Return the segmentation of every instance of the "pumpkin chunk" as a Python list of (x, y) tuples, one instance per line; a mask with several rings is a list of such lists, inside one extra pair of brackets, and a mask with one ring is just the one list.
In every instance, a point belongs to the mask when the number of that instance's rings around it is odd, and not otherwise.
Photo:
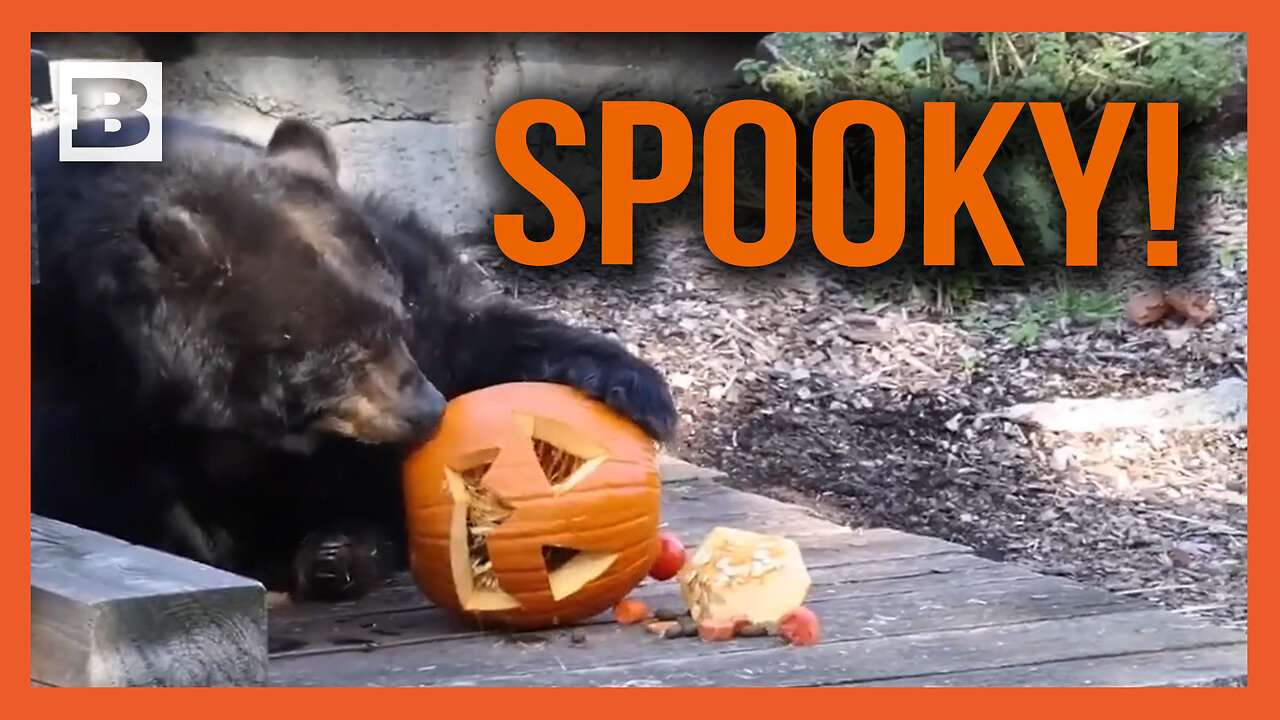
[(749, 623), (778, 622), (782, 617), (802, 604), (810, 588), (811, 580), (797, 545), (787, 538), (725, 527), (715, 527), (676, 576), (693, 618), (700, 622), (735, 622), (743, 617)]
[(624, 599), (615, 605), (613, 610), (616, 621), (620, 624), (628, 625), (641, 622), (652, 617), (650, 609), (643, 601), (632, 599)]

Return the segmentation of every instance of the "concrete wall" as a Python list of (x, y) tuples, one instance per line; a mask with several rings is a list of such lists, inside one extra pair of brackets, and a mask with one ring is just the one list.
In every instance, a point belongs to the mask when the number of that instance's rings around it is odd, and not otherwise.
[[(753, 54), (758, 36), (687, 34), (429, 34), (415, 35), (206, 34), (197, 36), (193, 55), (164, 65), (164, 110), (221, 124), (265, 143), (277, 118), (287, 114), (308, 117), (329, 126), (343, 159), (342, 181), (353, 188), (392, 187), (427, 214), (447, 233), (487, 232), (495, 211), (510, 212), (510, 184), (493, 155), (493, 132), (499, 113), (518, 99), (542, 96), (565, 100), (586, 114), (603, 99), (650, 99), (686, 105), (735, 85), (734, 63)], [(146, 60), (141, 46), (125, 34), (39, 34), (32, 42), (54, 60), (55, 89), (58, 61), (72, 59)], [(34, 109), (33, 129), (56, 126), (54, 113)], [(593, 167), (581, 166), (571, 186), (590, 188)]]

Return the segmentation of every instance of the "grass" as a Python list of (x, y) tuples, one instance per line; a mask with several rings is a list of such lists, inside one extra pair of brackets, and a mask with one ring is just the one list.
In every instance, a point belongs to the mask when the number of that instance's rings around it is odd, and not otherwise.
[(990, 313), (977, 306), (957, 317), (960, 326), (968, 331), (985, 332), (1006, 332), (1013, 343), (1024, 348), (1036, 345), (1046, 327), (1064, 323), (1085, 324), (1096, 324), (1116, 318), (1122, 311), (1123, 299), (1118, 291), (1102, 288), (1085, 287), (1060, 277), (1054, 288), (1046, 294), (1030, 297), (1012, 320), (1006, 316)]
[(1210, 191), (1220, 195), (1226, 200), (1234, 204), (1247, 205), (1247, 149), (1227, 143), (1217, 152), (1202, 159), (1200, 167), (1203, 173), (1202, 180)]

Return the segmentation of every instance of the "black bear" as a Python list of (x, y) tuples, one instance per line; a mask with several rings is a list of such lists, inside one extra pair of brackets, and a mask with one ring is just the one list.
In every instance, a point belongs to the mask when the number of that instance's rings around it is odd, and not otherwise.
[[(217, 560), (216, 544), (193, 521), (181, 496), (208, 476), (198, 461), (208, 437), (224, 435), (243, 446), (306, 450), (322, 436), (343, 436), (371, 444), (424, 438), (437, 423), (445, 401), (419, 368), (408, 346), (409, 319), (398, 273), (359, 204), (329, 183), (329, 152), (312, 144), (321, 134), (297, 130), (307, 124), (286, 120), (265, 148), (192, 123), (164, 122), (164, 162), (59, 162), (56, 131), (33, 137), (32, 159), (38, 202), (42, 282), (32, 287), (33, 399), (32, 511), (209, 562)], [(146, 128), (144, 118), (116, 131), (126, 137)]]
[[(657, 442), (672, 439), (678, 417), (668, 385), (659, 371), (605, 336), (539, 315), (488, 291), (475, 271), (462, 262), (452, 247), (417, 214), (398, 205), (386, 195), (374, 193), (360, 199), (364, 215), (401, 276), (404, 303), (411, 319), (409, 342), (413, 356), (432, 384), (449, 399), (478, 388), (513, 381), (550, 381), (577, 387), (638, 424)], [(413, 442), (367, 445), (339, 439), (324, 443), (307, 456), (277, 452), (268, 460), (215, 473), (236, 480), (204, 486), (221, 491), (189, 501), (209, 531), (232, 539), (232, 567), (301, 596), (347, 598), (361, 594), (377, 578), (405, 563), (400, 467)], [(296, 144), (329, 154), (323, 166), (336, 182), (337, 161), (327, 141), (314, 126), (288, 126)], [(229, 458), (245, 456), (223, 446), (208, 459), (230, 469)], [(244, 503), (245, 493), (255, 493), (256, 502)], [(273, 494), (269, 499), (262, 492), (269, 486)]]
[[(95, 366), (88, 375), (73, 377), (44, 370), (48, 397), (46, 443), (68, 443), (67, 437), (91, 437), (98, 470), (94, 476), (53, 447), (42, 472), (43, 506), (116, 533), (145, 525), (154, 532), (184, 531), (211, 549), (197, 556), (305, 596), (349, 596), (367, 589), (369, 580), (404, 562), (399, 466), (404, 452), (425, 438), (441, 409), (437, 400), (498, 383), (520, 380), (553, 381), (578, 387), (636, 422), (657, 441), (671, 438), (677, 417), (669, 388), (657, 370), (603, 336), (540, 316), (487, 293), (447, 244), (416, 215), (379, 196), (348, 200), (337, 185), (338, 160), (325, 133), (309, 123), (285, 120), (264, 149), (224, 132), (184, 123), (165, 128), (168, 171), (210, 194), (203, 201), (180, 207), (226, 208), (228, 228), (260, 254), (286, 255), (295, 243), (313, 249), (322, 236), (327, 254), (273, 264), (235, 263), (253, 270), (246, 293), (229, 298), (221, 286), (233, 275), (219, 264), (235, 257), (184, 258), (203, 280), (180, 280), (177, 289), (142, 283), (150, 293), (105, 293), (133, 298), (132, 315), (116, 312), (114, 323), (103, 323), (101, 297), (88, 301), (99, 308), (68, 307), (67, 300), (110, 274), (101, 260), (54, 261), (68, 276), (57, 284), (41, 285), (51, 311), (39, 323), (57, 329), (73, 311), (79, 335), (99, 326), (108, 330), (51, 353)], [(413, 364), (428, 380), (422, 388), (410, 381), (410, 395), (426, 392), (418, 432), (376, 437), (334, 416), (307, 415), (304, 433), (283, 417), (294, 404), (262, 401), (280, 415), (241, 413), (211, 422), (174, 402), (230, 407), (208, 395), (208, 385), (226, 389), (228, 363), (259, 382), (234, 384), (235, 390), (277, 399), (289, 393), (255, 371), (265, 364), (276, 383), (292, 383), (293, 401), (309, 408), (334, 406), (307, 394), (306, 380), (320, 375), (345, 378), (348, 393), (375, 370), (316, 349), (334, 344), (365, 348), (373, 337), (404, 337)], [(257, 185), (240, 179), (239, 194), (219, 194), (231, 174), (198, 175), (191, 166), (194, 157), (208, 159), (221, 152), (256, 170)], [(104, 225), (149, 250), (146, 220), (131, 237), (116, 208), (114, 225), (64, 216), (44, 234), (65, 235)], [(113, 405), (121, 401), (112, 374), (151, 377), (133, 383), (161, 405), (138, 403), (128, 419)], [(187, 370), (187, 393), (154, 390), (175, 376), (136, 350), (140, 345)], [(203, 318), (209, 312), (225, 319), (236, 344), (205, 340)], [(83, 190), (59, 171), (38, 183), (78, 189), (71, 193), (91, 208), (104, 189)], [(201, 298), (196, 312), (178, 317), (160, 310), (170, 302), (164, 292)], [(136, 246), (131, 254), (99, 252), (140, 284)], [(257, 343), (267, 317), (288, 317), (289, 329), (271, 342)], [(271, 183), (304, 188), (325, 200), (304, 203)], [(73, 497), (91, 483), (108, 496), (81, 503)], [(205, 150), (171, 156), (168, 144), (182, 141)], [(362, 321), (354, 313), (367, 297), (378, 297)], [(139, 466), (170, 477), (139, 482)], [(266, 220), (283, 211), (290, 233)], [(167, 319), (169, 336), (144, 328)], [(100, 366), (104, 358), (119, 358), (116, 371)], [(79, 480), (53, 480), (68, 471), (82, 473)], [(174, 482), (175, 467), (191, 481)], [(327, 294), (328, 306), (311, 294)]]

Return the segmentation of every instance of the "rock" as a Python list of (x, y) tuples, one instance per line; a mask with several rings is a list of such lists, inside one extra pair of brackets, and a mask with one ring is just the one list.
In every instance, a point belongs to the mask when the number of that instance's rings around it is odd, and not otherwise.
[(1247, 428), (1247, 381), (1237, 378), (1228, 378), (1208, 388), (1191, 389), (1179, 392), (1163, 392), (1132, 399), (1099, 398), (1085, 399), (1059, 399), (1047, 402), (1017, 404), (997, 412), (996, 416), (1013, 422), (1030, 425), (1051, 431), (1085, 433), (1124, 428), (1171, 429), (1220, 429), (1239, 430)]
[(1078, 451), (1073, 447), (1068, 445), (1057, 448), (1054, 452), (1051, 458), (1050, 463), (1051, 468), (1056, 471), (1065, 471), (1068, 467), (1076, 462), (1078, 457)]
[(672, 373), (668, 379), (668, 383), (674, 388), (683, 390), (689, 388), (694, 384), (695, 380), (691, 375), (684, 373)]

